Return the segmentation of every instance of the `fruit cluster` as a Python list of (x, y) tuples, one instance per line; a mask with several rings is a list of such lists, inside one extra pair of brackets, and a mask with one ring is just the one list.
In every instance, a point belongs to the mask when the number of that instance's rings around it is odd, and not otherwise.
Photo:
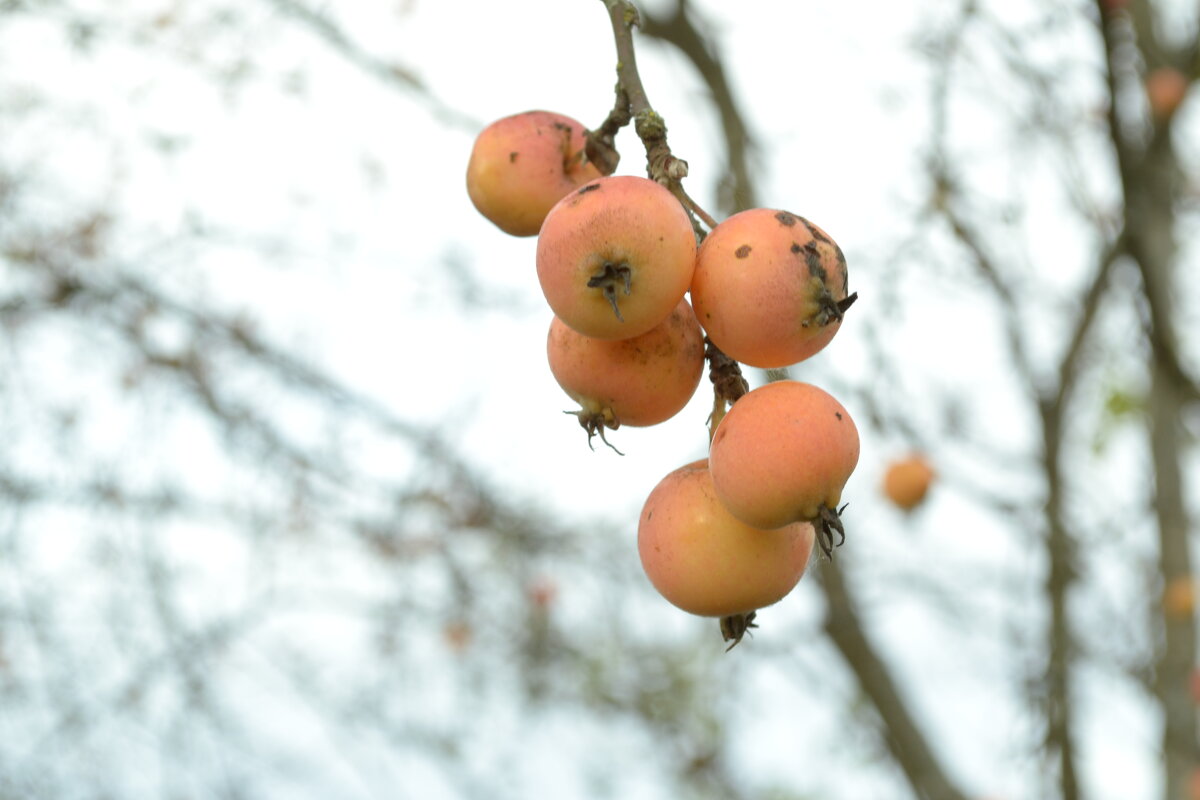
[(485, 129), (476, 140), (467, 171), (468, 192), (479, 212), (513, 235), (536, 235), (537, 277), (553, 315), (546, 349), (554, 378), (580, 408), (574, 413), (591, 438), (622, 426), (652, 426), (677, 414), (694, 395), (708, 357), (715, 391), (710, 458), (683, 466), (665, 477), (649, 495), (639, 521), (638, 550), (648, 579), (667, 600), (687, 612), (720, 618), (723, 635), (735, 645), (753, 622), (756, 610), (779, 601), (797, 585), (817, 544), (831, 557), (835, 531), (844, 540), (839, 508), (842, 490), (859, 458), (858, 432), (846, 409), (820, 387), (781, 380), (749, 391), (737, 363), (764, 368), (785, 367), (814, 355), (831, 342), (852, 300), (843, 252), (827, 233), (801, 216), (779, 210), (751, 208), (712, 226), (706, 237), (670, 181), (601, 174), (587, 155), (590, 134), (580, 123), (558, 114), (536, 111), (504, 118)]

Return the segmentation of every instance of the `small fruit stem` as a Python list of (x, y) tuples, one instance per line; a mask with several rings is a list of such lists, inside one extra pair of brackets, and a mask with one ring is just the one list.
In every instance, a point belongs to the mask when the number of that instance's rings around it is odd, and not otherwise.
[(620, 428), (620, 422), (612, 414), (611, 410), (589, 411), (584, 408), (579, 411), (564, 411), (564, 413), (576, 416), (580, 425), (588, 434), (587, 442), (590, 449), (594, 450), (592, 442), (593, 437), (598, 435), (603, 443), (619, 455), (623, 456), (625, 454), (607, 440), (604, 432), (606, 428), (613, 430)]
[(600, 127), (586, 133), (585, 153), (588, 159), (605, 175), (615, 174), (621, 156), (615, 147), (615, 135), (632, 121), (632, 111), (628, 94), (619, 81), (615, 89), (616, 96), (614, 106)]
[[(698, 216), (710, 230), (717, 225), (715, 219), (691, 199), (682, 186), (681, 180), (689, 174), (687, 162), (674, 156), (667, 142), (665, 120), (652, 108), (638, 71), (632, 34), (632, 27), (640, 24), (640, 16), (635, 6), (627, 0), (604, 0), (611, 21), (617, 53), (618, 86), (617, 91), (617, 106), (606, 121), (622, 120), (621, 125), (628, 124), (628, 115), (632, 114), (636, 131), (646, 150), (648, 176), (670, 190), (693, 219)], [(703, 232), (697, 231), (698, 238), (702, 238)]]
[(713, 408), (708, 421), (710, 447), (716, 432), (716, 431), (727, 412), (727, 405), (725, 400), (718, 392), (714, 392), (714, 397)]
[[(593, 147), (597, 152), (595, 160), (600, 161), (605, 145), (615, 153), (613, 138), (617, 130), (633, 119), (636, 131), (646, 150), (648, 176), (671, 191), (691, 219), (697, 242), (702, 241), (706, 235), (697, 218), (712, 231), (718, 222), (688, 195), (681, 180), (688, 175), (688, 162), (673, 155), (667, 141), (667, 127), (665, 121), (651, 106), (638, 70), (631, 28), (640, 24), (640, 13), (630, 0), (603, 0), (611, 22), (617, 54), (618, 85), (616, 91), (616, 105), (597, 134), (588, 136), (588, 156), (593, 158)], [(706, 356), (710, 361), (710, 377), (714, 385), (714, 408), (709, 420), (709, 438), (710, 444), (727, 407), (749, 390), (736, 361), (731, 360), (706, 339)], [(619, 317), (614, 286), (605, 287), (606, 297)]]
[(627, 0), (603, 0), (608, 10), (613, 30), (618, 59), (617, 68), (620, 85), (628, 99), (630, 108), (634, 114), (652, 109), (639, 75), (632, 37), (632, 27), (640, 23), (640, 16), (635, 6)]
[(757, 611), (727, 616), (720, 619), (720, 629), (724, 641), (733, 641), (725, 650), (728, 652), (741, 642), (750, 629), (759, 627), (754, 622)]
[(623, 288), (624, 295), (630, 295), (632, 286), (631, 270), (627, 264), (615, 264), (611, 262), (605, 262), (601, 271), (592, 276), (587, 283), (587, 287), (601, 289), (604, 297), (610, 304), (618, 321), (624, 321), (618, 304), (618, 287)]
[[(839, 322), (843, 321), (845, 312), (857, 299), (857, 291), (839, 301), (835, 301), (831, 292), (827, 289), (822, 289), (818, 300), (819, 312), (811, 319), (818, 327), (823, 327), (835, 321)], [(803, 324), (808, 326), (810, 322), (806, 320)]]
[[(813, 520), (817, 533), (817, 541), (826, 557), (832, 560), (834, 547), (840, 547), (844, 542), (846, 537), (845, 530), (840, 518), (842, 511), (846, 508), (845, 504), (840, 508), (836, 509), (825, 506), (821, 507), (818, 518)], [(834, 545), (833, 534), (835, 530), (839, 535), (839, 541)]]
[(714, 401), (713, 412), (709, 419), (709, 442), (714, 437), (717, 428), (724, 416), (727, 408), (749, 391), (748, 383), (743, 376), (739, 364), (721, 351), (709, 338), (705, 336), (705, 358), (709, 360), (710, 367), (709, 376), (714, 388)]
[(690, 197), (679, 182), (677, 192), (674, 187), (672, 190), (685, 206), (703, 221), (710, 231), (715, 228), (718, 223), (712, 216)]

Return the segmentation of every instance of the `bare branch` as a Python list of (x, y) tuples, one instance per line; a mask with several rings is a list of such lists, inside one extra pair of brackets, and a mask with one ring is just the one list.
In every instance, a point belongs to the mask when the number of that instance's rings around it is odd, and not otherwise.
[(451, 126), (474, 132), (484, 126), (481, 122), (457, 109), (448, 106), (431, 90), (415, 71), (397, 62), (388, 61), (365, 51), (329, 16), (311, 8), (301, 0), (267, 0), (279, 10), (302, 23), (348, 61), (388, 85), (402, 89), (414, 96), (427, 106), (439, 121)]
[[(1120, 79), (1132, 77), (1130, 65), (1121, 63), (1116, 19), (1105, 19), (1102, 28), (1109, 94), (1109, 125), (1123, 192), (1127, 251), (1138, 264), (1149, 315), (1147, 336), (1154, 356), (1151, 368), (1151, 391), (1147, 408), (1148, 435), (1155, 483), (1154, 512), (1159, 542), (1159, 570), (1164, 592), (1182, 581), (1189, 592), (1193, 583), (1190, 543), (1191, 520), (1183, 496), (1184, 431), (1181, 417), (1186, 406), (1200, 401), (1200, 385), (1185, 370), (1179, 353), (1173, 286), (1178, 259), (1176, 191), (1181, 171), (1169, 120), (1156, 119), (1152, 135), (1145, 147), (1137, 149), (1126, 133), (1130, 128), (1119, 102)], [(1193, 607), (1178, 608), (1164, 602), (1157, 621), (1164, 641), (1155, 666), (1155, 692), (1163, 715), (1162, 744), (1165, 761), (1164, 798), (1184, 796), (1192, 779), (1198, 730), (1185, 687), (1196, 669), (1196, 615)], [(1131, 10), (1138, 51), (1148, 67), (1156, 67), (1169, 60), (1156, 35), (1153, 3), (1136, 2)], [(1194, 53), (1200, 51), (1200, 44), (1193, 42)]]
[(866, 636), (840, 566), (829, 559), (821, 559), (819, 584), (827, 602), (824, 629), (841, 654), (880, 716), (887, 746), (904, 772), (916, 796), (924, 800), (966, 800), (967, 796), (953, 784), (942, 768), (902, 697), (886, 665)]
[(642, 14), (642, 29), (646, 35), (660, 39), (674, 46), (694, 65), (703, 81), (709, 87), (713, 104), (720, 116), (728, 161), (720, 189), (722, 207), (727, 214), (758, 206), (750, 165), (756, 155), (757, 147), (750, 133), (743, 113), (730, 85), (723, 60), (719, 52), (696, 26), (692, 18), (694, 14), (686, 0), (678, 0), (673, 13), (668, 17), (659, 17), (649, 14)]
[(940, 163), (934, 166), (934, 180), (937, 186), (935, 210), (947, 223), (956, 240), (967, 250), (978, 273), (987, 282), (1001, 306), (1004, 329), (1012, 362), (1026, 386), (1033, 392), (1037, 391), (1039, 380), (1028, 353), (1022, 326), (1022, 302), (1017, 292), (1009, 283), (1001, 261), (989, 250), (982, 237), (968, 221), (959, 206), (962, 198), (959, 189), (949, 174), (947, 166)]
[(1078, 384), (1082, 355), (1108, 285), (1108, 278), (1121, 250), (1124, 237), (1119, 237), (1101, 257), (1099, 266), (1084, 297), (1078, 319), (1058, 371), (1058, 386), (1055, 394), (1040, 401), (1043, 441), (1043, 464), (1047, 493), (1045, 511), (1048, 528), (1045, 544), (1049, 564), (1045, 584), (1050, 607), (1050, 625), (1046, 635), (1048, 656), (1044, 672), (1039, 683), (1042, 688), (1041, 699), (1047, 717), (1046, 746), (1049, 751), (1058, 754), (1060, 787), (1064, 798), (1078, 798), (1080, 790), (1076, 764), (1071, 675), (1077, 652), (1076, 638), (1068, 613), (1069, 590), (1078, 577), (1076, 544), (1065, 519), (1066, 494), (1062, 453), (1065, 436), (1065, 420), (1073, 393)]
[(638, 72), (632, 33), (634, 27), (640, 25), (641, 17), (636, 7), (627, 0), (604, 0), (609, 15), (618, 57), (619, 96), (628, 100), (635, 124), (635, 129), (645, 148), (648, 176), (668, 188), (676, 197), (692, 219), (699, 239), (705, 234), (695, 221), (697, 217), (711, 229), (717, 225), (716, 220), (693, 199), (684, 188), (682, 181), (688, 174), (688, 162), (673, 156), (667, 141), (667, 128), (665, 120), (652, 108)]

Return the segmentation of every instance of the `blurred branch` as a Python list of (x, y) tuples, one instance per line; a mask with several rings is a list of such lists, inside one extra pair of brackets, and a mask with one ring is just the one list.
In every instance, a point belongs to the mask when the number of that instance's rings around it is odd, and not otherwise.
[[(1080, 795), (1074, 727), (1072, 673), (1076, 647), (1075, 634), (1068, 612), (1069, 589), (1078, 577), (1076, 543), (1064, 519), (1065, 493), (1062, 477), (1062, 451), (1065, 435), (1062, 417), (1075, 382), (1080, 353), (1099, 306), (1116, 253), (1110, 249), (1096, 275), (1059, 374), (1058, 395), (1053, 402), (1038, 401), (1042, 412), (1042, 469), (1046, 482), (1045, 521), (1046, 527), (1044, 544), (1048, 566), (1045, 584), (1050, 620), (1046, 634), (1047, 656), (1039, 700), (1046, 719), (1045, 750), (1057, 758), (1059, 786), (1063, 800), (1076, 800)], [(1026, 328), (1022, 321), (1021, 299), (1007, 281), (1000, 263), (987, 249), (982, 240), (957, 209), (958, 194), (940, 166), (934, 177), (938, 184), (936, 208), (949, 225), (956, 239), (965, 247), (1001, 305), (1005, 332), (1012, 361), (1030, 396), (1040, 397), (1040, 381), (1026, 350)]]
[(1192, 523), (1185, 499), (1183, 467), (1188, 457), (1183, 443), (1187, 436), (1182, 420), (1183, 401), (1179, 385), (1157, 359), (1153, 367), (1149, 407), (1151, 456), (1154, 463), (1154, 515), (1159, 537), (1159, 569), (1162, 581), (1162, 597), (1157, 624), (1161, 631), (1162, 640), (1154, 668), (1154, 691), (1163, 714), (1162, 744), (1165, 767), (1164, 799), (1183, 796), (1191, 784), (1197, 760), (1197, 721), (1189, 685), (1196, 673), (1197, 618), (1194, 603), (1182, 603), (1171, 598), (1181, 590), (1193, 594), (1196, 585), (1190, 548)]
[(962, 193), (951, 175), (949, 166), (939, 157), (931, 166), (931, 173), (935, 186), (935, 211), (947, 224), (954, 237), (968, 252), (977, 272), (988, 284), (1001, 306), (1005, 335), (1012, 362), (1023, 382), (1033, 392), (1037, 391), (1038, 379), (1027, 351), (1022, 320), (1023, 300), (1005, 277), (1001, 261), (990, 251), (983, 238), (967, 219), (960, 206), (963, 199)]
[[(870, 644), (855, 608), (853, 592), (837, 565), (822, 558), (821, 578), (818, 582), (827, 599), (825, 630), (879, 713), (888, 746), (918, 796), (926, 800), (965, 800), (965, 795), (950, 783), (899, 693), (888, 667)], [(678, 0), (672, 15), (660, 18), (642, 14), (643, 32), (676, 46), (696, 67), (701, 78), (707, 85), (722, 122), (728, 159), (728, 173), (724, 182), (722, 203), (730, 213), (757, 205), (756, 194), (750, 163), (755, 147), (742, 113), (727, 79), (722, 58), (710, 35), (701, 32), (693, 22), (687, 0)], [(720, 364), (714, 359), (713, 371), (719, 371)], [(723, 402), (718, 392), (717, 403), (723, 408)], [(737, 380), (744, 385), (739, 373)]]
[[(1154, 669), (1154, 689), (1162, 714), (1162, 747), (1165, 765), (1163, 798), (1185, 796), (1195, 771), (1198, 727), (1187, 686), (1197, 670), (1195, 605), (1169, 602), (1169, 592), (1182, 585), (1188, 593), (1195, 591), (1190, 541), (1191, 521), (1184, 497), (1184, 464), (1188, 458), (1183, 417), (1186, 407), (1200, 401), (1200, 387), (1182, 363), (1176, 327), (1174, 282), (1178, 256), (1176, 202), (1182, 171), (1171, 131), (1171, 118), (1154, 115), (1150, 138), (1141, 149), (1128, 136), (1141, 112), (1121, 107), (1121, 83), (1140, 80), (1135, 66), (1122, 58), (1119, 19), (1104, 16), (1104, 3), (1098, 0), (1110, 106), (1109, 125), (1123, 196), (1127, 249), (1139, 268), (1149, 317), (1147, 335), (1154, 356), (1150, 367), (1151, 387), (1146, 416), (1155, 490), (1153, 509), (1158, 536), (1160, 577), (1164, 595), (1157, 622), (1163, 641)], [(1131, 11), (1136, 47), (1148, 69), (1174, 60), (1164, 51), (1156, 32), (1155, 5), (1149, 2), (1133, 2)], [(1189, 46), (1194, 54), (1200, 46), (1200, 35)]]
[(388, 85), (402, 89), (411, 94), (430, 109), (438, 120), (447, 125), (470, 131), (476, 131), (484, 126), (480, 121), (444, 103), (419, 76), (415, 71), (398, 63), (385, 60), (367, 52), (328, 14), (313, 9), (301, 0), (266, 0), (280, 11), (303, 24), (346, 60)]
[[(1007, 345), (1014, 368), (1029, 397), (1036, 400), (1041, 417), (1042, 450), (1039, 467), (1045, 482), (1044, 541), (1047, 569), (1044, 585), (1049, 616), (1046, 638), (1046, 657), (1035, 700), (1045, 720), (1044, 751), (1057, 762), (1057, 783), (1062, 800), (1076, 800), (1080, 795), (1076, 744), (1072, 673), (1077, 655), (1076, 633), (1068, 608), (1069, 591), (1078, 577), (1077, 544), (1065, 518), (1066, 494), (1063, 472), (1063, 450), (1066, 443), (1065, 414), (1079, 375), (1082, 354), (1105, 293), (1112, 266), (1125, 242), (1120, 236), (1106, 249), (1083, 297), (1078, 318), (1051, 389), (1046, 387), (1029, 354), (1027, 308), (1038, 298), (1025, 296), (1004, 257), (991, 250), (963, 211), (964, 193), (950, 167), (948, 140), (951, 80), (959, 66), (957, 56), (971, 28), (977, 24), (988, 26), (1006, 54), (1006, 69), (1036, 97), (1035, 129), (1065, 140), (1067, 128), (1045, 115), (1055, 108), (1051, 81), (1016, 57), (1013, 41), (998, 20), (982, 20), (974, 3), (964, 2), (940, 49), (934, 80), (933, 146), (929, 158), (933, 189), (932, 210), (945, 221), (957, 242), (963, 246), (1000, 306)], [(1087, 215), (1103, 238), (1103, 218), (1078, 191)]]
[(1077, 379), (1082, 369), (1082, 359), (1086, 343), (1092, 331), (1115, 264), (1125, 250), (1125, 237), (1123, 233), (1108, 245), (1100, 256), (1098, 266), (1081, 298), (1078, 316), (1069, 341), (1058, 370), (1059, 380), (1054, 396), (1042, 401), (1053, 421), (1048, 427), (1059, 429), (1071, 396), (1077, 385)]
[(1077, 320), (1058, 370), (1057, 389), (1039, 400), (1043, 441), (1042, 466), (1046, 480), (1045, 514), (1048, 527), (1045, 544), (1049, 566), (1045, 585), (1050, 607), (1050, 624), (1047, 634), (1048, 659), (1041, 681), (1043, 692), (1042, 700), (1047, 717), (1046, 743), (1049, 750), (1059, 754), (1059, 777), (1064, 799), (1079, 796), (1071, 697), (1071, 673), (1077, 653), (1077, 645), (1068, 612), (1069, 589), (1078, 577), (1077, 545), (1065, 518), (1066, 498), (1062, 452), (1066, 437), (1066, 420), (1082, 367), (1082, 356), (1108, 286), (1112, 269), (1123, 249), (1124, 237), (1119, 236), (1100, 257), (1098, 266), (1082, 298)]
[(888, 668), (865, 635), (841, 567), (829, 559), (820, 559), (820, 578), (818, 583), (827, 601), (827, 609), (824, 629), (845, 660), (878, 713), (883, 726), (886, 744), (907, 778), (916, 796), (922, 800), (966, 800), (966, 795), (952, 783), (943, 770), (903, 699)]
[(1045, 747), (1051, 755), (1057, 754), (1059, 783), (1063, 800), (1074, 800), (1080, 796), (1074, 728), (1073, 673), (1076, 651), (1075, 635), (1068, 607), (1070, 588), (1078, 578), (1077, 545), (1064, 517), (1066, 491), (1062, 471), (1063, 430), (1056, 412), (1045, 408), (1042, 417), (1043, 451), (1043, 469), (1046, 481), (1045, 513), (1047, 527), (1044, 544), (1048, 563), (1045, 585), (1050, 617), (1046, 638), (1047, 659), (1041, 681), (1042, 693), (1040, 698), (1046, 721)]
[[(1139, 223), (1146, 233), (1131, 237), (1128, 249), (1140, 268), (1150, 321), (1146, 332), (1161, 378), (1170, 380), (1182, 406), (1200, 404), (1200, 382), (1188, 373), (1182, 363), (1171, 298), (1173, 290), (1170, 264), (1174, 260), (1173, 245), (1174, 211), (1161, 208), (1150, 208), (1141, 213), (1134, 211), (1129, 212), (1130, 220)], [(1160, 187), (1151, 186), (1139, 192), (1148, 204), (1156, 202), (1149, 196)]]
[[(1150, 315), (1149, 340), (1160, 368), (1172, 378), (1182, 399), (1187, 403), (1200, 402), (1200, 381), (1188, 374), (1179, 355), (1178, 337), (1170, 310), (1171, 281), (1169, 265), (1175, 257), (1176, 245), (1174, 197), (1182, 176), (1170, 131), (1170, 120), (1160, 120), (1154, 127), (1150, 141), (1143, 148), (1129, 138), (1135, 111), (1121, 105), (1121, 82), (1140, 81), (1134, 67), (1122, 54), (1121, 19), (1105, 15), (1100, 27), (1105, 55), (1105, 76), (1108, 93), (1108, 125), (1122, 190), (1126, 236), (1126, 249), (1139, 265)], [(1136, 26), (1136, 42), (1148, 64), (1153, 56), (1144, 49), (1157, 47), (1150, 2), (1133, 3)], [(1105, 14), (1105, 0), (1096, 0), (1101, 13)], [(1142, 118), (1139, 108), (1135, 118)]]
[(673, 155), (667, 141), (667, 127), (664, 119), (651, 106), (638, 70), (632, 32), (634, 27), (641, 25), (641, 16), (635, 5), (627, 0), (603, 0), (608, 12), (617, 53), (617, 70), (619, 78), (618, 97), (628, 101), (635, 125), (635, 129), (646, 150), (647, 173), (650, 178), (668, 188), (690, 215), (699, 240), (703, 238), (704, 232), (696, 223), (696, 217), (711, 229), (717, 225), (716, 220), (688, 194), (681, 181), (688, 175), (688, 162)]
[(642, 29), (645, 34), (673, 45), (691, 62), (710, 91), (710, 96), (721, 122), (727, 159), (726, 172), (721, 181), (718, 192), (722, 209), (729, 215), (758, 205), (750, 164), (757, 150), (736, 97), (729, 83), (725, 66), (719, 50), (710, 44), (711, 34), (702, 33), (693, 21), (694, 12), (687, 0), (677, 0), (673, 13), (665, 18), (642, 13)]
[(1152, 0), (1131, 0), (1125, 5), (1137, 40), (1137, 48), (1148, 71), (1166, 64), (1171, 60), (1158, 34), (1157, 3)]

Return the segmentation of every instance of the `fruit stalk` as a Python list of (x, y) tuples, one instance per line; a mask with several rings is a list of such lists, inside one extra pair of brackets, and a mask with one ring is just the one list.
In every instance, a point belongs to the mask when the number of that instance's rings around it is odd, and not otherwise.
[(627, 0), (604, 0), (611, 21), (617, 53), (618, 103), (623, 93), (628, 101), (638, 135), (646, 150), (648, 175), (652, 179), (666, 186), (690, 214), (700, 218), (710, 229), (716, 226), (716, 220), (693, 200), (683, 188), (681, 181), (688, 173), (687, 161), (674, 157), (667, 142), (665, 121), (652, 107), (639, 74), (632, 35), (632, 28), (640, 23), (640, 15), (636, 7)]

